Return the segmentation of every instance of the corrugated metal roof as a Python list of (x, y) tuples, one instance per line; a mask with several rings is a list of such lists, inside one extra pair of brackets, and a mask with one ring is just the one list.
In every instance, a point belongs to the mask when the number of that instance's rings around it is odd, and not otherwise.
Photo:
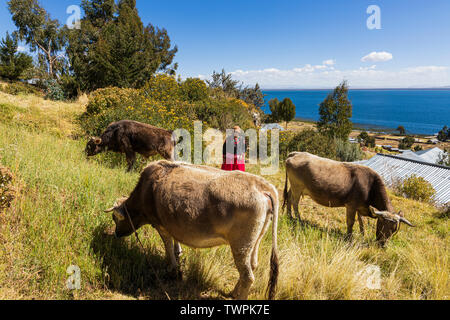
[(397, 156), (406, 159), (420, 161), (425, 161), (422, 158), (415, 153), (411, 151), (406, 151), (399, 155)]
[(432, 163), (437, 163), (445, 153), (444, 151), (437, 147), (434, 148), (420, 151), (414, 153), (418, 156), (424, 161)]
[(450, 202), (450, 167), (443, 166), (415, 160), (403, 158), (396, 156), (382, 154), (378, 154), (367, 161), (361, 161), (358, 163), (369, 167), (376, 171), (385, 181), (386, 185), (391, 185), (397, 181), (402, 180), (411, 176), (414, 175), (422, 177), (430, 183), (436, 191), (436, 195), (435, 200), (440, 204), (446, 204)]

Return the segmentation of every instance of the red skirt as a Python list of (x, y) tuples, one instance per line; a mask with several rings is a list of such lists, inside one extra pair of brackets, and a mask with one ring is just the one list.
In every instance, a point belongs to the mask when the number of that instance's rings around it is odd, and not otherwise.
[(229, 171), (241, 171), (245, 172), (245, 161), (242, 156), (241, 159), (238, 159), (237, 154), (236, 156), (235, 154), (233, 163), (228, 163), (232, 161), (225, 161), (227, 160), (225, 156), (223, 159), (222, 170)]

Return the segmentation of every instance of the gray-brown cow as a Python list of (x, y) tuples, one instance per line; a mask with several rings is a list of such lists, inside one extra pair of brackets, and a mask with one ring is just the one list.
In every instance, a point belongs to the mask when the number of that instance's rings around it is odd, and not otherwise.
[(116, 225), (115, 233), (117, 237), (128, 236), (143, 225), (150, 224), (158, 231), (164, 243), (167, 257), (173, 268), (177, 268), (176, 245), (181, 243), (194, 248), (207, 248), (223, 245), (230, 245), (236, 266), (241, 276), (232, 293), (233, 298), (246, 299), (254, 279), (253, 273), (257, 266), (259, 245), (273, 217), (272, 232), (272, 248), (270, 278), (268, 288), (270, 300), (274, 297), (278, 273), (277, 242), (278, 196), (276, 188), (262, 178), (248, 173), (223, 171), (215, 168), (162, 160), (151, 164), (145, 168), (135, 189), (128, 198), (119, 200), (114, 207), (105, 212), (113, 212), (113, 218)]
[[(318, 204), (329, 207), (346, 207), (347, 215), (347, 235), (350, 239), (357, 212), (362, 233), (365, 233), (361, 217), (365, 216), (377, 219), (376, 239), (382, 247), (390, 237), (399, 230), (401, 222), (411, 226), (410, 222), (404, 218), (401, 212), (395, 213), (386, 191), (382, 178), (373, 170), (368, 167), (356, 164), (339, 162), (319, 157), (308, 153), (294, 152), (289, 155), (286, 161), (286, 178), (283, 208), (287, 203), (288, 213), (291, 217), (291, 207), (294, 206), (294, 212), (299, 218), (298, 203), (302, 196), (308, 195)], [(288, 179), (292, 189), (288, 192)]]
[(85, 151), (88, 156), (93, 156), (105, 151), (109, 151), (125, 153), (128, 165), (128, 172), (132, 169), (136, 159), (136, 152), (148, 158), (159, 153), (165, 159), (173, 161), (176, 142), (173, 138), (172, 132), (164, 129), (155, 127), (147, 124), (128, 120), (123, 120), (117, 122), (111, 123), (100, 137), (92, 137), (88, 142)]

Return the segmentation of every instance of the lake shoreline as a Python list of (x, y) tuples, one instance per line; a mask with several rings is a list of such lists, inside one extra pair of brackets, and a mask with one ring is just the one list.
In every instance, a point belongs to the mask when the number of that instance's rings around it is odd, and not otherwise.
[[(353, 126), (352, 131), (365, 131), (375, 133), (397, 134), (398, 132), (395, 128), (391, 128), (373, 124), (371, 124), (353, 123)], [(317, 125), (318, 121), (312, 119), (297, 117), (295, 119), (290, 122), (295, 122), (306, 123), (314, 125)], [(434, 135), (431, 135), (419, 133), (415, 133), (407, 130), (406, 133), (407, 135), (411, 135), (419, 137), (430, 137)]]

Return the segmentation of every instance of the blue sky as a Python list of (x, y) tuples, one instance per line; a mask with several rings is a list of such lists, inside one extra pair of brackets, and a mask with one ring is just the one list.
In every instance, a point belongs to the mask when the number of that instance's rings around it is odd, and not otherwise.
[[(344, 0), (340, 1), (322, 0), (309, 1), (279, 0), (191, 0), (137, 0), (137, 6), (143, 22), (166, 28), (174, 44), (178, 45), (179, 51), (175, 59), (179, 64), (179, 74), (183, 77), (197, 77), (208, 78), (212, 71), (224, 68), (236, 78), (250, 85), (259, 82), (263, 88), (328, 88), (334, 86), (342, 80), (347, 79), (352, 87), (431, 87), (450, 86), (450, 0), (371, 0)], [(41, 4), (50, 12), (51, 16), (65, 22), (67, 18), (66, 8), (71, 5), (79, 5), (82, 0), (41, 0)], [(365, 12), (369, 5), (378, 5), (381, 11), (381, 30), (368, 30), (366, 23), (370, 15)], [(6, 1), (2, 0), (0, 7), (0, 35), (15, 29), (6, 6)]]

